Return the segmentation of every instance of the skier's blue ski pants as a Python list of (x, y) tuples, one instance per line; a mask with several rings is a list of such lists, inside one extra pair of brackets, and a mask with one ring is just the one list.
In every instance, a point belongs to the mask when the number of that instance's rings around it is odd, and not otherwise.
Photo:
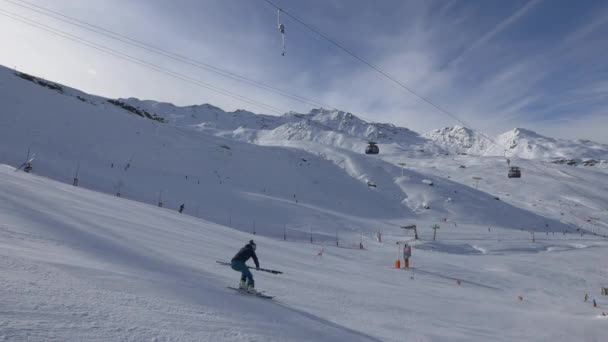
[(247, 266), (244, 262), (236, 260), (232, 260), (234, 261), (231, 261), (231, 268), (236, 271), (241, 272), (241, 280), (247, 280), (247, 284), (253, 286), (254, 284), (254, 280), (252, 274)]

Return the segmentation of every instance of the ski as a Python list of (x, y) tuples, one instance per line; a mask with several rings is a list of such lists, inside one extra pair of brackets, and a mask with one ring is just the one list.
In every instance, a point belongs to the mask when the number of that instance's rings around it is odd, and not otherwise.
[(262, 292), (255, 290), (250, 290), (227, 286), (227, 288), (234, 290), (242, 294), (254, 296), (266, 299), (270, 299), (274, 298), (274, 296), (270, 296), (265, 294)]
[[(254, 267), (248, 266), (246, 266), (250, 269), (266, 272), (274, 274), (283, 274), (283, 272), (281, 271), (274, 270), (270, 269), (260, 268), (259, 269)], [(216, 263), (227, 266), (230, 266), (231, 264), (232, 263), (221, 261), (216, 261)]]

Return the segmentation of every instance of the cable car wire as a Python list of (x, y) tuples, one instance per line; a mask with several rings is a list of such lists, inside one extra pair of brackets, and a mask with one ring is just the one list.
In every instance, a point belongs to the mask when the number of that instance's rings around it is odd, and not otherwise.
[(292, 93), (271, 85), (267, 84), (210, 64), (176, 53), (170, 51), (130, 37), (64, 14), (23, 0), (16, 0), (20, 2), (9, 0), (3, 0), (6, 2), (52, 18), (96, 33), (107, 37), (139, 48), (180, 62), (200, 69), (215, 73), (224, 77), (256, 87), (299, 102), (313, 106), (337, 110), (337, 108), (316, 100)]
[(0, 8), (0, 15), (4, 16), (28, 25), (69, 40), (89, 47), (153, 70), (164, 74), (190, 83), (226, 96), (264, 109), (280, 115), (287, 111), (271, 105), (252, 99), (231, 91), (208, 84), (191, 77), (168, 69), (110, 48), (71, 34), (22, 16), (12, 12)]
[(390, 81), (426, 103), (442, 113), (449, 116), (466, 127), (470, 126), (466, 122), (447, 110), (444, 109), (429, 99), (419, 94), (415, 91), (383, 70), (355, 53), (313, 26), (305, 22), (301, 19), (275, 4), (275, 3), (269, 0), (263, 0), (271, 6), (280, 11), (292, 19), (317, 35), (326, 40), (336, 47), (372, 69)]

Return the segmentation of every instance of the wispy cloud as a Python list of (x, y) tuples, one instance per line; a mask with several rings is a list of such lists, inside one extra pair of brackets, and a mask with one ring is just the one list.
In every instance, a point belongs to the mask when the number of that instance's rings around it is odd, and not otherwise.
[(478, 48), (505, 30), (511, 25), (512, 25), (534, 8), (541, 0), (530, 0), (515, 12), (507, 17), (486, 33), (477, 39), (461, 53), (448, 63), (448, 66), (454, 67), (463, 61), (469, 53)]

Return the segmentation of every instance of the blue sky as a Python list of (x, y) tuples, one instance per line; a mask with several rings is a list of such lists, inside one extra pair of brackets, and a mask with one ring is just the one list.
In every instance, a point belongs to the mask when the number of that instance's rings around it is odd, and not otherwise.
[[(523, 127), (554, 137), (589, 139), (608, 143), (608, 18), (608, 2), (559, 0), (402, 1), (326, 0), (272, 0), (279, 5), (401, 81), (417, 92), (458, 116), (473, 127), (494, 135), (515, 127)], [(389, 122), (421, 132), (458, 123), (409, 94), (284, 15), (288, 55), (281, 57), (280, 36), (276, 27), (276, 11), (262, 0), (116, 0), (94, 1), (68, 0), (26, 0), (33, 3), (210, 64), (353, 113), (370, 121)], [(188, 105), (208, 102), (228, 110), (243, 108), (257, 112), (267, 111), (166, 76), (0, 16), (0, 38), (4, 47), (0, 63), (52, 79), (95, 94), (111, 97), (137, 97)], [(167, 59), (28, 10), (4, 0), (0, 0), (0, 8), (102, 44), (282, 109), (307, 112), (310, 106)]]

